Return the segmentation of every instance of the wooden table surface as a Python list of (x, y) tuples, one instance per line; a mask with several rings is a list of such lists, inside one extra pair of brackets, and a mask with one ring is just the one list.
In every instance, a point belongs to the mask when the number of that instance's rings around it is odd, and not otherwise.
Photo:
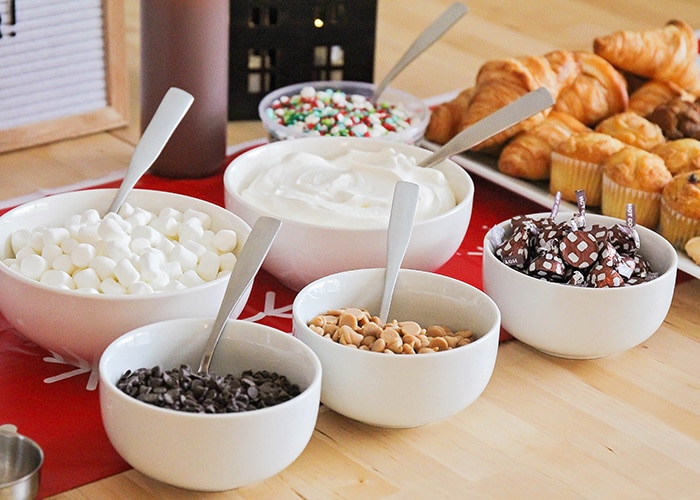
[[(132, 470), (59, 495), (61, 499), (106, 498), (376, 498), (380, 497), (449, 498), (477, 497), (526, 498), (700, 498), (700, 280), (690, 279), (678, 285), (668, 317), (657, 333), (642, 345), (621, 354), (593, 361), (563, 360), (544, 355), (514, 340), (501, 345), (493, 377), (483, 395), (468, 409), (440, 423), (409, 430), (388, 430), (362, 425), (322, 408), (314, 435), (301, 457), (282, 473), (260, 484), (220, 494), (196, 494), (161, 484)], [(590, 49), (593, 37), (621, 29), (641, 29), (660, 26), (674, 17), (700, 28), (700, 4), (695, 0), (656, 0), (652, 3), (629, 0), (539, 0), (531, 3), (506, 0), (471, 0), (469, 13), (440, 41), (396, 79), (394, 86), (424, 98), (469, 86), (479, 66), (488, 59), (525, 54), (540, 55), (555, 48)], [(139, 13), (137, 0), (126, 0), (128, 56), (132, 121), (123, 129), (0, 155), (0, 200), (102, 176), (126, 167), (138, 135), (138, 87)], [(379, 0), (377, 35), (376, 76), (379, 80), (426, 25), (447, 7), (451, 0)], [(234, 144), (264, 135), (258, 122), (229, 123), (228, 142)]]

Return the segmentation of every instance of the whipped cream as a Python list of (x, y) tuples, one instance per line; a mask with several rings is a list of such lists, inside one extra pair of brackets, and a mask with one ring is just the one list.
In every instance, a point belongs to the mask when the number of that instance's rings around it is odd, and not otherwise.
[(415, 221), (427, 220), (456, 206), (455, 196), (444, 175), (439, 169), (418, 167), (415, 159), (397, 152), (391, 147), (375, 152), (351, 150), (330, 160), (312, 153), (300, 152), (289, 153), (273, 164), (263, 167), (258, 175), (240, 193), (243, 199), (260, 209), (279, 217), (326, 226), (348, 228), (370, 228), (387, 227), (395, 184), (400, 181), (414, 182), (419, 185), (419, 197)]

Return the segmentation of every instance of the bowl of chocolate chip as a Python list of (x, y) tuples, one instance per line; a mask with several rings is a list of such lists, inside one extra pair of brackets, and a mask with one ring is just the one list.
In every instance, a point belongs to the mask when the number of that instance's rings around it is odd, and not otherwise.
[(633, 207), (629, 206), (626, 220), (582, 212), (574, 213), (542, 213), (513, 217), (491, 228), (485, 237), (483, 256), (483, 289), (497, 303), (502, 315), (503, 328), (515, 338), (545, 353), (558, 357), (578, 359), (598, 358), (622, 352), (643, 343), (659, 329), (669, 310), (674, 291), (678, 257), (672, 246), (658, 233), (634, 223)]
[(190, 490), (221, 491), (233, 489), (266, 479), (280, 472), (296, 460), (308, 444), (315, 426), (319, 405), (321, 381), (321, 365), (316, 355), (304, 344), (289, 334), (261, 324), (232, 319), (227, 322), (216, 349), (209, 372), (199, 372), (198, 367), (214, 318), (188, 318), (153, 323), (128, 332), (109, 345), (99, 361), (99, 394), (102, 417), (107, 436), (118, 453), (136, 470), (159, 481)]
[(480, 290), (462, 281), (436, 273), (407, 269), (400, 269), (387, 321), (379, 319), (385, 268), (351, 270), (323, 277), (308, 285), (298, 293), (293, 304), (293, 333), (319, 356), (323, 369), (321, 401), (326, 407), (349, 418), (371, 425), (390, 428), (409, 428), (437, 422), (466, 409), (477, 399), (487, 386), (495, 366), (500, 328), (500, 313), (494, 302)]

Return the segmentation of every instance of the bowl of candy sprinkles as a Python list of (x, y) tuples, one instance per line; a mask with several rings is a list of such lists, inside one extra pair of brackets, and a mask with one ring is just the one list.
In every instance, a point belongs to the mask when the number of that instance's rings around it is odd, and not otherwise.
[(491, 228), (485, 236), (482, 267), (484, 291), (496, 302), (501, 312), (503, 328), (515, 338), (545, 353), (559, 357), (577, 359), (599, 358), (621, 352), (641, 344), (657, 331), (668, 313), (673, 295), (677, 268), (677, 254), (669, 243), (655, 231), (634, 224), (633, 209), (625, 220), (589, 213), (542, 213), (512, 217)]
[[(0, 216), (0, 312), (16, 330), (63, 361), (78, 366), (96, 366), (99, 357), (108, 344), (120, 335), (141, 325), (174, 318), (216, 314), (227, 284), (229, 274), (250, 231), (250, 226), (230, 211), (200, 199), (173, 193), (140, 189), (133, 190), (117, 213), (104, 214), (117, 189), (93, 189), (58, 194), (25, 203)], [(244, 299), (232, 316), (240, 314), (244, 304)]]
[(429, 109), (423, 101), (412, 95), (389, 87), (380, 95), (377, 103), (371, 101), (374, 84), (354, 81), (317, 81), (300, 83), (280, 88), (266, 95), (259, 103), (258, 110), (260, 118), (272, 141), (312, 136), (372, 137), (413, 144), (422, 138), (430, 117)]

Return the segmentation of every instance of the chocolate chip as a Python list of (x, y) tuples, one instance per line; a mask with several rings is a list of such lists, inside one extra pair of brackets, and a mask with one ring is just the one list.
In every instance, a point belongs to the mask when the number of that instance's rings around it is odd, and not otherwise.
[(248, 411), (276, 405), (293, 398), (301, 393), (298, 385), (291, 383), (286, 377), (275, 372), (246, 370), (239, 377), (229, 374), (223, 377), (211, 373), (207, 374), (195, 372), (186, 364), (170, 370), (164, 370), (159, 366), (151, 368), (141, 368), (134, 371), (128, 370), (117, 381), (117, 388), (126, 394), (139, 400), (159, 407), (194, 413), (226, 413)]

